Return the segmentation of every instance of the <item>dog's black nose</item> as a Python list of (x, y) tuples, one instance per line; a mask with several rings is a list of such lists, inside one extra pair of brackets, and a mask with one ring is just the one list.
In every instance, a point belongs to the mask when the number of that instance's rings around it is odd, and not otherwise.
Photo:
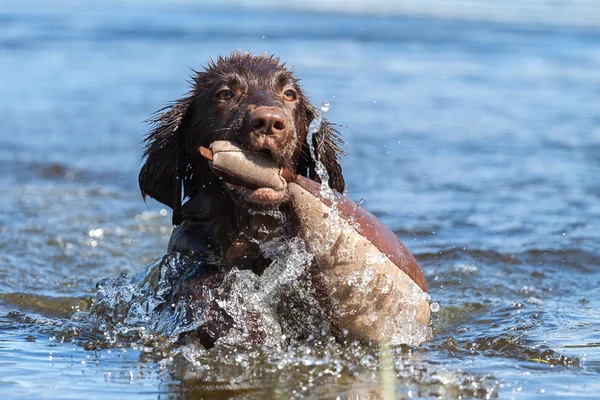
[(266, 135), (275, 135), (280, 133), (285, 130), (286, 124), (286, 117), (278, 108), (270, 107), (258, 107), (250, 114), (250, 125), (253, 132)]

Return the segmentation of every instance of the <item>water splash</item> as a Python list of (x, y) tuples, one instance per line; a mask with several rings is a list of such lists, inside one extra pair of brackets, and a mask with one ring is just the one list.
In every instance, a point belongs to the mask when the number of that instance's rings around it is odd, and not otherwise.
[(299, 340), (311, 336), (330, 336), (330, 330), (325, 313), (315, 295), (311, 280), (304, 277), (313, 258), (300, 238), (295, 237), (290, 239), (280, 238), (261, 244), (261, 252), (272, 261), (260, 277), (249, 270), (232, 269), (220, 272), (221, 267), (216, 260), (200, 260), (174, 253), (169, 254), (151, 265), (142, 274), (132, 277), (125, 273), (116, 278), (105, 278), (99, 282), (97, 295), (89, 314), (90, 323), (104, 333), (107, 342), (117, 345), (120, 341), (153, 340), (160, 336), (172, 344), (178, 342), (188, 332), (219, 329), (215, 344), (233, 345), (248, 342), (256, 342), (273, 345), (282, 341)]
[[(316, 135), (319, 131), (324, 123), (323, 118), (323, 114), (327, 112), (330, 108), (330, 103), (326, 101), (322, 103), (320, 110), (314, 110), (316, 115), (309, 125), (307, 138), (307, 142), (309, 147), (311, 156), (315, 163), (315, 171), (321, 182), (319, 192), (322, 198), (330, 202), (329, 218), (332, 231), (336, 231), (340, 229), (342, 225), (337, 208), (338, 204), (338, 199), (335, 191), (329, 185), (329, 175), (326, 168), (317, 156), (317, 148), (319, 145), (319, 139)], [(333, 242), (328, 242), (326, 246), (333, 246)]]
[[(97, 283), (97, 294), (89, 314), (89, 322), (98, 330), (104, 332), (106, 340), (110, 343), (115, 344), (121, 341), (132, 341), (142, 339), (146, 339), (155, 334), (167, 336), (171, 341), (175, 341), (179, 333), (194, 328), (182, 318), (182, 304), (166, 304), (172, 289), (170, 283), (182, 273), (184, 262), (179, 254), (175, 253), (166, 256), (150, 265), (145, 272), (132, 278), (128, 273), (122, 273), (116, 278), (104, 278)], [(165, 318), (163, 310), (168, 308), (173, 317)]]
[(333, 190), (329, 185), (329, 175), (326, 168), (318, 158), (316, 148), (319, 146), (318, 141), (318, 137), (315, 137), (323, 125), (323, 114), (327, 112), (330, 108), (330, 103), (325, 100), (320, 108), (321, 112), (315, 109), (315, 113), (316, 115), (309, 125), (307, 138), (307, 142), (309, 147), (311, 156), (315, 163), (315, 170), (321, 182), (320, 189), (320, 194), (326, 199), (334, 203), (336, 199)]

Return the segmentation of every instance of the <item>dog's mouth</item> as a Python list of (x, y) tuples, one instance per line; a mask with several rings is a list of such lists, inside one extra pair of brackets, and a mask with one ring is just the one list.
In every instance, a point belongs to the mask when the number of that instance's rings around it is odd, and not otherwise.
[[(260, 187), (253, 185), (243, 184), (229, 182), (225, 181), (225, 185), (235, 199), (246, 205), (254, 206), (258, 206), (261, 208), (271, 208), (285, 202), (287, 197), (287, 191), (283, 190), (278, 190), (268, 187)], [(271, 149), (265, 148), (258, 150), (253, 150), (253, 152), (263, 155), (268, 159), (278, 164), (276, 159)]]
[(211, 169), (222, 180), (225, 187), (236, 202), (241, 203), (241, 205), (258, 208), (273, 208), (286, 201), (288, 197), (287, 190), (287, 185), (280, 174), (281, 169), (271, 150), (267, 148), (249, 150), (231, 142), (222, 141), (211, 144), (211, 150), (200, 148), (200, 153), (210, 161)]
[(230, 192), (233, 195), (234, 199), (251, 206), (258, 206), (262, 208), (269, 207), (273, 207), (281, 204), (285, 202), (287, 198), (287, 192), (282, 190), (276, 190), (268, 187), (252, 188), (225, 182), (225, 186)]
[(272, 150), (268, 148), (263, 148), (256, 151), (256, 152), (260, 154), (263, 154), (268, 158), (274, 161), (275, 162), (277, 162), (276, 158), (274, 155)]

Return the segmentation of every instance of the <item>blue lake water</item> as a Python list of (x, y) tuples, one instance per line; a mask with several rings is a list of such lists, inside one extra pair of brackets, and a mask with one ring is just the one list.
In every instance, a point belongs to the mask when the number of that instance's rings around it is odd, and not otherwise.
[(424, 269), (431, 295), (441, 308), (432, 318), (433, 340), (417, 348), (392, 348), (393, 388), (401, 398), (600, 398), (600, 50), (600, 6), (580, 1), (523, 7), (516, 1), (469, 10), (465, 2), (439, 2), (439, 8), (389, 6), (356, 2), (346, 8), (339, 2), (307, 2), (302, 9), (262, 2), (257, 6), (212, 2), (204, 7), (187, 1), (114, 3), (86, 7), (74, 2), (50, 1), (42, 3), (0, 1), (0, 392), (3, 398), (93, 399), (98, 398), (378, 398), (385, 395), (379, 350), (357, 346), (225, 347), (204, 351), (189, 347), (165, 349), (146, 342), (93, 346), (103, 332), (80, 332), (70, 319), (75, 312), (89, 310), (99, 279), (139, 271), (163, 254), (171, 231), (170, 212), (154, 201), (143, 203), (137, 185), (141, 141), (148, 128), (142, 121), (187, 91), (186, 78), (211, 58), (237, 49), (276, 54), (293, 67), (314, 103), (331, 102), (328, 118), (341, 125), (349, 156), (343, 163), (350, 198), (363, 203), (405, 242)]

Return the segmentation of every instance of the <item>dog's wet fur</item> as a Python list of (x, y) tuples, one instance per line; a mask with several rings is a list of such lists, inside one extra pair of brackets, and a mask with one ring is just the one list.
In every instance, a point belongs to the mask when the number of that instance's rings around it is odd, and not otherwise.
[[(227, 184), (211, 172), (208, 161), (199, 154), (199, 146), (209, 147), (214, 140), (231, 140), (246, 149), (265, 153), (281, 166), (309, 178), (319, 181), (307, 142), (309, 124), (317, 115), (317, 109), (312, 106), (292, 72), (277, 57), (236, 52), (228, 56), (209, 62), (204, 71), (194, 73), (191, 80), (192, 90), (184, 97), (158, 112), (151, 120), (153, 128), (145, 140), (144, 162), (139, 175), (139, 184), (143, 197), (151, 197), (172, 209), (174, 229), (168, 248), (168, 252), (178, 252), (192, 257), (219, 258), (218, 268), (197, 275), (188, 283), (181, 284), (181, 292), (192, 298), (208, 292), (199, 287), (218, 286), (223, 272), (229, 268), (250, 269), (260, 275), (269, 264), (260, 251), (260, 244), (277, 237), (296, 235), (297, 227), (286, 197), (273, 202), (266, 198), (251, 199), (246, 192)], [(342, 141), (333, 124), (324, 119), (320, 129), (313, 136), (313, 145), (317, 156), (328, 172), (330, 186), (340, 192), (344, 190), (344, 180), (340, 163)], [(210, 347), (227, 328), (222, 315), (214, 320), (222, 321), (198, 329), (198, 335), (205, 346)], [(218, 315), (216, 306), (211, 313)], [(273, 217), (275, 211), (280, 217)]]

